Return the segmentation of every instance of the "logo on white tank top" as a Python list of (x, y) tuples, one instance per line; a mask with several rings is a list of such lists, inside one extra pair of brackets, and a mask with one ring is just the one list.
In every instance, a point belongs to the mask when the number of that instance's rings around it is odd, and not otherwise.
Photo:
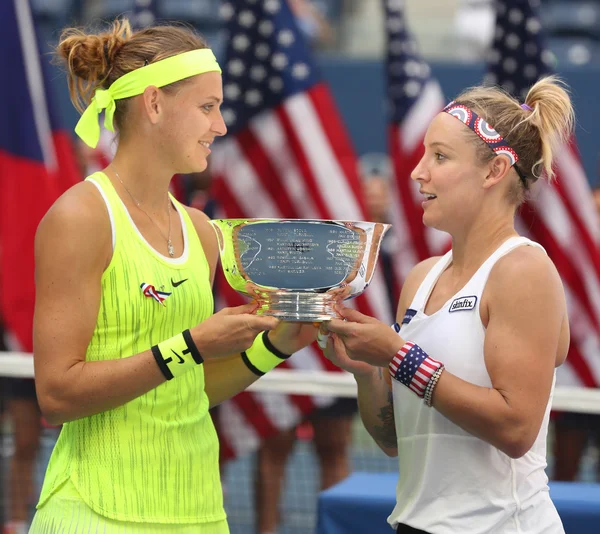
[(402, 325), (409, 324), (416, 314), (418, 312), (414, 309), (410, 309), (410, 308), (406, 310), (404, 317), (402, 321)]
[(464, 311), (470, 310), (474, 309), (477, 301), (477, 296), (467, 296), (465, 297), (460, 297), (452, 301), (452, 302), (449, 308), (449, 312)]

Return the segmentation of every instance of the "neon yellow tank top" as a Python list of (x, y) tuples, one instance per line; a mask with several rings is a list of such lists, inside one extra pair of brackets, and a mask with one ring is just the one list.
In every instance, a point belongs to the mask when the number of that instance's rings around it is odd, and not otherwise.
[[(204, 389), (204, 369), (200, 364), (196, 369), (165, 383), (120, 407), (64, 424), (49, 463), (38, 508), (69, 478), (87, 505), (99, 514), (115, 520), (154, 523), (198, 523), (218, 521), (225, 518), (218, 462), (218, 438), (208, 411), (209, 401)], [(113, 232), (113, 257), (101, 280), (102, 293), (96, 326), (86, 354), (86, 361), (110, 360), (131, 356), (147, 350), (153, 345), (201, 322), (213, 313), (213, 300), (209, 276), (209, 266), (196, 231), (185, 209), (173, 199), (182, 222), (184, 237), (184, 252), (181, 258), (167, 258), (153, 249), (138, 231), (108, 178), (101, 172), (86, 178), (99, 188), (109, 210)], [(140, 286), (146, 283), (167, 294), (164, 305), (144, 293)]]

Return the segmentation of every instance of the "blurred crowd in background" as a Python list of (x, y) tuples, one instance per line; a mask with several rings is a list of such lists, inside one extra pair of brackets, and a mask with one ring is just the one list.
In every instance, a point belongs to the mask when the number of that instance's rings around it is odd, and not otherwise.
[[(494, 0), (406, 0), (406, 12), (419, 42), (421, 52), (426, 58), (449, 59), (456, 61), (480, 61), (484, 56), (494, 35)], [(291, 0), (290, 5), (295, 12), (302, 30), (309, 36), (318, 52), (365, 58), (381, 57), (385, 45), (385, 36), (381, 29), (384, 15), (379, 2), (356, 0)], [(600, 2), (592, 0), (541, 0), (543, 8), (540, 12), (541, 21), (551, 41), (551, 48), (556, 55), (576, 65), (598, 64), (600, 60)], [(77, 23), (87, 24), (92, 21), (108, 20), (133, 10), (136, 0), (32, 0), (32, 7), (38, 24), (46, 36), (52, 35), (58, 28)], [(217, 53), (222, 49), (222, 20), (220, 16), (222, 2), (218, 0), (164, 0), (156, 2), (159, 18), (189, 22), (204, 34)], [(153, 22), (154, 14), (143, 15), (139, 23), (143, 25)]]

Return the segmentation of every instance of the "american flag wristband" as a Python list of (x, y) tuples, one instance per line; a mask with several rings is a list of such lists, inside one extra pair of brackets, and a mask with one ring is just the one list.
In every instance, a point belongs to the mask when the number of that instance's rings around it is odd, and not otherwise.
[(406, 386), (418, 395), (420, 398), (424, 398), (425, 392), (430, 381), (437, 370), (443, 367), (443, 364), (433, 359), (417, 344), (408, 341), (398, 352), (393, 358), (388, 367), (391, 377)]

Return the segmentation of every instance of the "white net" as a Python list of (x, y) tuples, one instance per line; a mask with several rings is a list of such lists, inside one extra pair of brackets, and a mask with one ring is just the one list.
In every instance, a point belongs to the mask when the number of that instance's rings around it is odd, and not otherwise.
[[(273, 509), (258, 501), (256, 490), (258, 457), (256, 452), (226, 463), (222, 469), (226, 506), (232, 534), (250, 533), (307, 534), (314, 532), (316, 520), (318, 493), (321, 485), (316, 440), (317, 424), (308, 421), (292, 432), (293, 448), (286, 461), (283, 484), (279, 496), (279, 507), (274, 514), (279, 527), (275, 530), (256, 529), (260, 518), (257, 509)], [(355, 380), (348, 374), (307, 371), (273, 370), (251, 387), (263, 393), (331, 396), (350, 399), (357, 397)], [(363, 428), (359, 418), (355, 413), (352, 417), (349, 448), (350, 470), (357, 471), (396, 472), (398, 460), (384, 456)], [(556, 387), (552, 406), (556, 410), (600, 415), (600, 390)], [(8, 481), (8, 470), (15, 451), (11, 420), (5, 413), (1, 420), (1, 446), (0, 487), (5, 505), (2, 513), (6, 519), (11, 496)], [(1, 353), (0, 358), (0, 378), (4, 387), (6, 377), (33, 378), (33, 363), (31, 355), (19, 353)], [(34, 469), (35, 492), (38, 492), (47, 462), (58, 433), (59, 429), (43, 428), (40, 446)], [(592, 446), (587, 451), (581, 463), (580, 480), (593, 481), (598, 468), (598, 450)], [(552, 451), (553, 429), (552, 424), (549, 442), (549, 474), (552, 475)], [(263, 502), (272, 493), (262, 485)], [(5, 387), (1, 388), (0, 400), (6, 401)], [(282, 444), (273, 443), (274, 451), (281, 452), (278, 448)]]

